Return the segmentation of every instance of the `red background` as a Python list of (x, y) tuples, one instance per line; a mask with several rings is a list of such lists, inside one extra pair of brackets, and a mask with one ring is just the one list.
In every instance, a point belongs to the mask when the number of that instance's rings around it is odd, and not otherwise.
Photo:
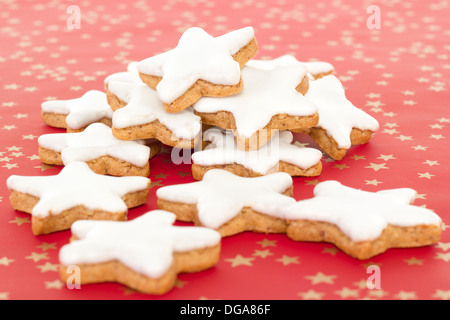
[[(0, 182), (0, 273), (0, 299), (17, 299), (450, 299), (450, 248), (448, 200), (449, 179), (448, 160), (450, 117), (449, 77), (450, 73), (450, 21), (448, 17), (449, 3), (445, 1), (321, 1), (178, 1), (120, 2), (87, 0), (79, 2), (49, 2), (1, 1), (0, 7)], [(70, 230), (43, 236), (32, 236), (29, 214), (14, 211), (10, 206), (5, 181), (11, 175), (56, 175), (61, 168), (42, 165), (37, 156), (37, 138), (43, 134), (62, 131), (44, 125), (40, 118), (40, 105), (44, 100), (76, 98), (91, 89), (103, 90), (103, 79), (113, 72), (124, 71), (128, 62), (143, 59), (175, 46), (182, 32), (189, 27), (198, 25), (214, 36), (249, 25), (253, 26), (259, 46), (257, 59), (274, 58), (287, 53), (293, 54), (300, 60), (320, 60), (332, 63), (345, 87), (349, 100), (379, 120), (380, 129), (369, 144), (352, 148), (341, 162), (324, 157), (322, 174), (316, 178), (294, 178), (294, 193), (297, 200), (311, 197), (315, 182), (335, 179), (347, 185), (370, 191), (401, 187), (414, 188), (419, 194), (416, 204), (432, 209), (441, 216), (445, 224), (440, 243), (429, 247), (410, 249), (392, 249), (367, 261), (356, 260), (335, 249), (332, 244), (292, 242), (284, 235), (246, 233), (223, 239), (221, 257), (216, 267), (196, 274), (181, 274), (176, 288), (162, 296), (141, 295), (115, 283), (86, 285), (79, 290), (70, 290), (60, 281), (57, 269), (59, 248), (69, 241)], [(129, 211), (129, 220), (157, 207), (155, 192), (160, 186), (193, 181), (189, 164), (171, 165), (169, 147), (151, 161), (152, 190), (147, 205)], [(81, 12), (81, 29), (68, 30), (66, 9), (71, 4), (79, 5)], [(381, 26), (379, 30), (368, 30), (366, 8), (373, 4), (380, 6)], [(381, 290), (368, 289), (366, 267), (372, 264), (380, 266)], [(315, 146), (307, 136), (296, 135), (297, 140)]]

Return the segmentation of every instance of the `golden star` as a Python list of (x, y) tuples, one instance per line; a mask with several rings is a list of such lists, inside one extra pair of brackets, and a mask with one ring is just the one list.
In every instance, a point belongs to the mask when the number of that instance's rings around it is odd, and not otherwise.
[(40, 265), (36, 266), (37, 268), (41, 270), (42, 274), (43, 272), (52, 271), (58, 271), (59, 269), (59, 264), (53, 264), (49, 262), (47, 262), (43, 265)]
[(321, 283), (333, 284), (334, 283), (334, 279), (338, 276), (334, 275), (326, 275), (321, 272), (319, 272), (315, 275), (309, 276), (305, 276), (306, 279), (311, 280), (313, 285)]
[(353, 283), (355, 286), (361, 289), (363, 289), (367, 288), (367, 280), (363, 279), (359, 280), (361, 281), (355, 282)]
[(324, 253), (325, 255), (325, 253), (333, 255), (333, 256), (337, 254), (338, 251), (339, 253), (339, 250), (335, 247), (325, 247), (324, 249), (323, 247), (322, 253)]
[(150, 189), (154, 187), (159, 187), (164, 186), (161, 182), (160, 180), (152, 180), (150, 184)]
[(437, 253), (435, 257), (433, 258), (438, 259), (440, 259), (446, 262), (449, 262), (450, 260), (450, 253)]
[(407, 263), (409, 265), (423, 265), (424, 260), (422, 259), (418, 259), (414, 257), (413, 257), (409, 259), (404, 259), (403, 261)]
[(52, 281), (44, 281), (46, 289), (61, 289), (64, 285), (65, 284), (61, 281), (60, 280), (56, 280)]
[(420, 145), (416, 146), (413, 146), (412, 148), (417, 151), (419, 150), (424, 151), (429, 147), (422, 146)]
[(262, 258), (267, 258), (265, 257), (270, 256), (274, 254), (268, 249), (265, 250), (255, 250), (254, 254), (252, 255), (254, 256), (258, 256)]
[(385, 161), (391, 160), (393, 159), (397, 159), (392, 155), (386, 155), (380, 154), (380, 156), (376, 159), (381, 159)]
[(260, 244), (263, 248), (269, 246), (276, 247), (276, 240), (272, 240), (264, 239), (256, 244)]
[(154, 176), (153, 178), (156, 179), (165, 179), (168, 177), (166, 176), (170, 176), (168, 174), (160, 173), (159, 174)]
[(231, 262), (231, 267), (235, 267), (243, 265), (248, 266), (252, 266), (252, 262), (255, 258), (250, 257), (246, 258), (239, 254), (234, 258), (225, 259), (225, 261), (230, 262)]
[(438, 242), (436, 246), (437, 247), (445, 251), (448, 251), (446, 250), (450, 249), (450, 242), (446, 243), (440, 242)]
[(14, 259), (8, 259), (7, 257), (3, 257), (1, 258), (0, 259), (0, 265), (9, 266), (10, 263), (14, 262)]
[(0, 300), (8, 300), (9, 298), (9, 292), (0, 292)]
[(443, 290), (437, 289), (433, 295), (432, 296), (436, 298), (438, 298), (444, 300), (450, 300), (450, 290)]
[(389, 294), (385, 291), (381, 289), (376, 289), (378, 290), (370, 290), (368, 293), (369, 296), (374, 297), (379, 299), (384, 297), (385, 296)]
[(371, 163), (370, 162), (370, 166), (366, 166), (365, 168), (369, 168), (375, 170), (373, 171), (377, 171), (381, 169), (390, 169), (384, 165), (387, 165), (384, 163), (379, 164)]
[(326, 293), (320, 292), (315, 291), (311, 289), (306, 292), (300, 292), (297, 294), (305, 300), (318, 300), (322, 299), (325, 294)]
[(426, 172), (424, 173), (416, 173), (420, 176), (418, 177), (421, 178), (431, 179), (431, 177), (436, 176), (429, 173), (430, 172)]
[(407, 299), (416, 300), (417, 298), (416, 293), (414, 292), (408, 292), (401, 290), (395, 296), (401, 300), (409, 300)]
[(356, 298), (357, 298), (359, 294), (359, 290), (357, 289), (352, 289), (345, 287), (340, 290), (335, 290), (334, 292), (335, 294), (340, 296), (343, 299), (351, 297)]
[(9, 223), (15, 223), (19, 226), (25, 223), (31, 223), (30, 218), (30, 217), (21, 218), (17, 217), (15, 217), (14, 220), (9, 221)]
[(401, 135), (397, 137), (396, 138), (396, 139), (400, 139), (402, 141), (413, 140), (412, 136), (407, 136)]
[(300, 264), (300, 263), (297, 256), (293, 257), (288, 257), (290, 256), (283, 255), (283, 257), (275, 260), (278, 262), (280, 262), (285, 266), (291, 264)]
[(42, 249), (44, 251), (51, 249), (56, 249), (56, 243), (50, 243), (42, 242), (42, 244), (36, 247)]
[(377, 185), (382, 183), (384, 182), (379, 181), (376, 179), (372, 180), (365, 180), (366, 183), (364, 184), (368, 185), (372, 185), (377, 186)]
[(349, 158), (353, 158), (355, 160), (362, 160), (360, 159), (365, 160), (365, 156), (362, 156), (354, 155)]
[(350, 167), (345, 164), (334, 164), (334, 168), (338, 168), (338, 169), (342, 170), (346, 168), (348, 168)]
[(179, 175), (181, 177), (190, 176), (191, 174), (191, 172), (184, 172), (180, 171), (176, 174)]
[(49, 256), (48, 258), (47, 253), (41, 253), (32, 252), (30, 256), (25, 257), (25, 259), (29, 259), (35, 261), (33, 262), (37, 262), (41, 260), (49, 259)]
[(441, 134), (437, 135), (432, 134), (429, 138), (432, 138), (438, 140), (446, 138), (442, 135)]
[(318, 184), (319, 182), (319, 180), (317, 179), (313, 179), (315, 180), (307, 180), (305, 181), (305, 185), (312, 185), (314, 186)]
[(430, 166), (439, 165), (441, 165), (437, 162), (439, 161), (435, 161), (426, 160), (426, 161), (422, 163), (425, 164), (426, 164)]

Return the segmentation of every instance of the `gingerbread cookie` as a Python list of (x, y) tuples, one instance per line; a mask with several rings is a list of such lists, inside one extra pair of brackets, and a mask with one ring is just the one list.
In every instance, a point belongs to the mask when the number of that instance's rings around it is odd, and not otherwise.
[(132, 208), (144, 204), (147, 200), (150, 184), (150, 179), (143, 177), (115, 177), (95, 174), (85, 162), (71, 162), (61, 170), (59, 174), (52, 176), (10, 176), (7, 180), (7, 187), (11, 191), (10, 200), (12, 207), (16, 210), (32, 214), (32, 232), (36, 235), (69, 229), (74, 221), (83, 219), (104, 220), (126, 220), (128, 208)]
[(215, 128), (209, 128), (203, 135), (203, 140), (211, 142), (204, 150), (192, 153), (192, 174), (194, 179), (201, 180), (204, 174), (209, 170), (217, 168), (226, 170), (240, 176), (254, 177), (268, 174), (276, 172), (285, 172), (292, 176), (315, 176), (320, 175), (322, 167), (321, 161), (322, 153), (317, 149), (302, 147), (293, 144), (293, 136), (291, 132), (287, 131), (282, 131), (278, 133), (266, 144), (259, 149), (250, 151), (238, 150), (234, 136), (230, 131), (226, 131)]
[(232, 96), (220, 98), (203, 98), (194, 104), (194, 110), (202, 119), (203, 123), (227, 129), (232, 129), (236, 137), (239, 150), (255, 150), (267, 143), (278, 130), (289, 130), (314, 127), (318, 122), (317, 107), (303, 96), (308, 90), (308, 79), (306, 66), (299, 64), (287, 66), (266, 70), (245, 66), (242, 70), (242, 75), (245, 86), (241, 92)]
[(223, 97), (235, 94), (241, 91), (243, 86), (240, 70), (257, 52), (257, 45), (252, 27), (248, 27), (233, 31), (218, 37), (213, 37), (200, 28), (194, 27), (185, 31), (174, 49), (140, 61), (137, 66), (142, 81), (155, 90), (167, 112), (178, 112), (189, 107), (203, 96)]
[(341, 160), (352, 145), (358, 145), (367, 143), (378, 129), (379, 125), (376, 119), (355, 106), (346, 98), (344, 89), (338, 78), (333, 75), (329, 75), (316, 80), (311, 81), (309, 89), (305, 97), (310, 101), (318, 108), (319, 116), (319, 123), (315, 127), (305, 130), (293, 130), (291, 131), (308, 133), (325, 153), (336, 160)]
[(252, 59), (245, 65), (250, 66), (255, 68), (268, 70), (283, 66), (287, 66), (295, 64), (304, 64), (307, 68), (310, 79), (318, 79), (324, 76), (329, 75), (334, 73), (334, 67), (330, 63), (322, 61), (302, 62), (298, 60), (292, 55), (287, 54), (271, 60), (262, 60)]
[(41, 106), (41, 115), (43, 122), (50, 126), (60, 128), (65, 128), (69, 132), (77, 132), (82, 131), (90, 124), (96, 122), (100, 122), (110, 126), (113, 112), (107, 102), (105, 93), (97, 90), (90, 90), (82, 96), (78, 98), (66, 100), (52, 100), (43, 102)]
[(194, 114), (192, 108), (183, 110), (176, 113), (168, 113), (164, 108), (155, 91), (144, 84), (136, 84), (113, 80), (108, 84), (108, 96), (114, 95), (108, 99), (114, 112), (112, 122), (112, 132), (115, 137), (122, 140), (130, 140), (154, 138), (167, 145), (180, 148), (193, 148), (198, 141), (201, 130), (201, 121), (200, 117)]
[(40, 160), (44, 163), (55, 165), (66, 165), (71, 162), (78, 161), (86, 162), (93, 171), (99, 174), (105, 174), (117, 176), (130, 176), (137, 175), (146, 177), (150, 174), (149, 159), (159, 152), (161, 147), (160, 143), (156, 142), (150, 143), (151, 147), (147, 146), (143, 140), (127, 141), (123, 141), (116, 138), (112, 135), (111, 128), (101, 123), (93, 123), (86, 128), (83, 132), (73, 133), (61, 133), (47, 134), (43, 135), (38, 138)]
[(177, 220), (193, 222), (197, 225), (214, 229), (220, 232), (223, 237), (233, 235), (245, 231), (251, 231), (267, 233), (281, 233), (286, 231), (287, 223), (279, 214), (280, 208), (295, 203), (293, 198), (292, 177), (286, 173), (282, 172), (259, 177), (243, 177), (237, 176), (225, 170), (213, 169), (205, 173), (203, 180), (191, 183), (162, 187), (157, 190), (157, 208), (176, 213)]
[(77, 221), (72, 226), (72, 241), (60, 249), (59, 256), (61, 265), (60, 270), (61, 279), (65, 282), (70, 281), (73, 272), (70, 266), (78, 266), (80, 273), (80, 284), (107, 282), (117, 282), (145, 294), (163, 294), (171, 290), (175, 284), (179, 273), (189, 273), (201, 271), (212, 267), (218, 262), (220, 254), (221, 238), (219, 232), (206, 228), (173, 226), (175, 215), (169, 212), (160, 210), (155, 210), (144, 214), (139, 217), (127, 222), (110, 221)]
[(397, 248), (427, 246), (438, 242), (441, 235), (441, 218), (429, 209), (411, 205), (417, 193), (413, 189), (405, 188), (369, 192), (347, 187), (336, 181), (326, 181), (318, 184), (314, 190), (314, 198), (300, 201), (287, 207), (282, 210), (289, 223), (287, 230), (288, 237), (297, 241), (331, 242), (347, 254), (358, 259), (368, 259), (385, 251), (390, 248)]

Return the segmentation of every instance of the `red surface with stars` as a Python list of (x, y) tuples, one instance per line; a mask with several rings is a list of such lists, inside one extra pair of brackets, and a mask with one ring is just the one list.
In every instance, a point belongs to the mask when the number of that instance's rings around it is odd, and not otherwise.
[[(449, 182), (450, 96), (450, 21), (448, 17), (449, 3), (445, 1), (376, 1), (369, 3), (358, 1), (170, 1), (132, 2), (87, 0), (79, 3), (81, 18), (80, 29), (69, 30), (67, 9), (71, 2), (41, 1), (37, 2), (5, 1), (0, 2), (0, 213), (0, 299), (299, 299), (450, 299), (450, 247), (448, 199)], [(302, 61), (326, 61), (332, 64), (344, 86), (349, 100), (379, 121), (380, 129), (368, 144), (351, 148), (343, 160), (333, 161), (324, 155), (322, 175), (314, 178), (294, 178), (294, 197), (298, 200), (310, 198), (317, 181), (337, 180), (349, 186), (369, 191), (403, 187), (414, 188), (418, 194), (415, 204), (434, 210), (444, 221), (441, 241), (436, 245), (411, 249), (392, 249), (367, 261), (354, 260), (330, 244), (293, 242), (282, 234), (259, 234), (247, 232), (223, 239), (220, 261), (215, 267), (199, 273), (181, 274), (175, 288), (163, 296), (142, 295), (116, 283), (84, 285), (80, 290), (69, 290), (58, 276), (58, 248), (69, 242), (70, 230), (35, 237), (31, 232), (30, 215), (11, 209), (5, 182), (10, 175), (55, 175), (62, 168), (43, 165), (37, 156), (39, 135), (64, 131), (44, 125), (40, 117), (40, 105), (45, 100), (77, 98), (90, 89), (104, 90), (103, 81), (107, 75), (124, 70), (130, 61), (137, 61), (174, 47), (183, 31), (190, 26), (199, 26), (215, 36), (246, 26), (253, 26), (259, 47), (256, 59), (270, 59), (289, 53)], [(152, 186), (147, 204), (129, 211), (129, 220), (157, 207), (155, 192), (160, 186), (193, 181), (189, 164), (171, 164), (169, 147), (165, 147), (162, 153), (150, 160)], [(369, 29), (365, 23), (371, 15), (365, 11), (370, 4), (379, 5), (381, 21), (380, 29)], [(377, 265), (380, 269), (381, 289), (368, 289), (368, 265)], [(317, 147), (308, 136), (295, 134), (296, 141)]]

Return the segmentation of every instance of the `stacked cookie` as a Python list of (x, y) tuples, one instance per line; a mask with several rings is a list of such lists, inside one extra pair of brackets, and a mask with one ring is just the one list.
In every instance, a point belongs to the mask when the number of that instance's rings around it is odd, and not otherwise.
[[(326, 154), (336, 160), (342, 159), (351, 146), (368, 142), (378, 127), (377, 121), (348, 101), (341, 83), (333, 74), (335, 68), (326, 62), (301, 62), (288, 55), (270, 61), (254, 60), (257, 44), (253, 29), (248, 27), (214, 38), (199, 28), (190, 28), (182, 36), (174, 49), (128, 65), (128, 70), (110, 75), (104, 81), (105, 92), (93, 90), (76, 99), (49, 101), (42, 104), (42, 120), (50, 126), (64, 128), (68, 132), (43, 135), (38, 139), (40, 160), (44, 163), (65, 166), (57, 176), (35, 177), (12, 176), (7, 180), (12, 208), (32, 214), (32, 230), (35, 235), (71, 229), (74, 241), (60, 249), (61, 278), (68, 282), (72, 265), (77, 265), (82, 271), (81, 283), (117, 281), (145, 293), (162, 294), (174, 287), (177, 273), (199, 271), (214, 266), (219, 260), (221, 238), (245, 231), (284, 233), (294, 241), (329, 241), (348, 254), (359, 259), (367, 259), (392, 247), (421, 246), (436, 243), (440, 237), (440, 218), (428, 209), (411, 206), (416, 191), (409, 189), (396, 189), (370, 193), (346, 187), (335, 181), (326, 181), (316, 186), (314, 199), (296, 201), (293, 197), (293, 176), (316, 176), (322, 173), (322, 151), (295, 143), (293, 133), (308, 133)], [(187, 184), (163, 187), (156, 192), (158, 209), (127, 223), (127, 210), (146, 203), (150, 187), (149, 160), (160, 152), (162, 144), (191, 152), (193, 178), (200, 181)], [(175, 220), (194, 222), (195, 227), (174, 227)], [(113, 221), (88, 221), (84, 220), (117, 220)]]

